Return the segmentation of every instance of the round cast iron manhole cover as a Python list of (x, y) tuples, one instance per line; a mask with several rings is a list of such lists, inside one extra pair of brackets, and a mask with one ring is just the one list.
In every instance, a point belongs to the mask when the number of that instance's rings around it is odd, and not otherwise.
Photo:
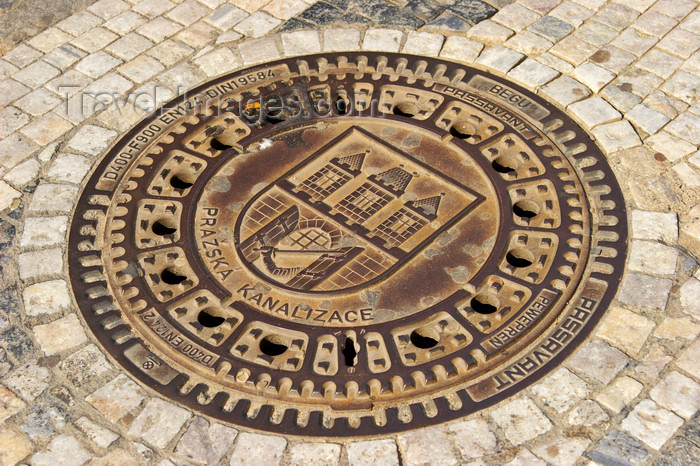
[(111, 148), (86, 185), (71, 226), (69, 260), (72, 285), (85, 320), (105, 349), (130, 373), (165, 396), (214, 418), (255, 429), (295, 435), (360, 436), (402, 431), (458, 418), (511, 396), (555, 367), (587, 336), (616, 293), (626, 254), (626, 214), (619, 187), (601, 152), (583, 130), (557, 108), (520, 87), (486, 72), (445, 61), (395, 54), (349, 53), (315, 55), (263, 64), (210, 81), (145, 120)]

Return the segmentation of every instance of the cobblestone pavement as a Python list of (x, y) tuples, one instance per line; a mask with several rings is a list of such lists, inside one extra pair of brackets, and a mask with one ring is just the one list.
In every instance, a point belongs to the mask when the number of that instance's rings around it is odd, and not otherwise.
[[(38, 464), (279, 464), (695, 464), (700, 459), (700, 383), (700, 160), (700, 11), (695, 0), (522, 0), (513, 2), (468, 0), (390, 1), (327, 0), (313, 4), (304, 0), (142, 0), (100, 0), (14, 47), (0, 58), (0, 422), (0, 464)], [(160, 398), (128, 377), (102, 352), (78, 314), (69, 289), (66, 266), (66, 232), (80, 187), (95, 163), (114, 141), (143, 116), (128, 104), (137, 91), (148, 91), (161, 101), (217, 75), (260, 61), (320, 51), (357, 49), (413, 53), (464, 62), (505, 75), (566, 109), (595, 136), (622, 184), (630, 216), (631, 246), (621, 292), (592, 337), (557, 370), (527, 390), (471, 417), (440, 426), (377, 439), (329, 443), (261, 434), (213, 422)], [(80, 90), (111, 92), (122, 105), (81, 102)]]

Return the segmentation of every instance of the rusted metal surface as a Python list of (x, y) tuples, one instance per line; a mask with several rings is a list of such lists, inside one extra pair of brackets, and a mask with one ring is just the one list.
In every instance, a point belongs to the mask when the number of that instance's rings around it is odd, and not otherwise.
[(351, 53), (310, 56), (260, 65), (207, 83), (140, 124), (111, 149), (94, 173), (82, 195), (71, 229), (70, 271), (75, 295), (86, 321), (105, 349), (130, 373), (165, 396), (215, 418), (256, 429), (296, 435), (327, 436), (365, 436), (411, 429), (461, 417), (514, 394), (553, 368), (587, 336), (615, 295), (626, 254), (626, 214), (617, 182), (596, 145), (574, 122), (552, 105), (517, 86), (482, 71), (447, 62), (397, 54)]

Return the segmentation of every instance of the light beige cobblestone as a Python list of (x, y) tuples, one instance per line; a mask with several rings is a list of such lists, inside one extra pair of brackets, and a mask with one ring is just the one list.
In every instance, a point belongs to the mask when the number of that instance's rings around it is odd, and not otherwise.
[(553, 426), (551, 422), (529, 398), (518, 398), (499, 405), (496, 409), (492, 410), (491, 415), (494, 420), (503, 430), (505, 435), (512, 444), (517, 446), (542, 434), (551, 430)]
[(391, 29), (370, 29), (365, 32), (362, 48), (363, 50), (372, 51), (376, 51), (397, 52), (399, 49), (403, 34), (399, 30)]
[(149, 17), (157, 17), (175, 7), (175, 3), (168, 0), (144, 0), (135, 2), (135, 4), (131, 9), (142, 15)]
[(263, 36), (268, 32), (280, 24), (280, 20), (266, 13), (258, 11), (239, 23), (234, 28), (234, 30), (246, 36), (256, 38)]
[(693, 322), (690, 317), (665, 317), (659, 324), (654, 332), (655, 336), (662, 339), (675, 340), (681, 338), (693, 341), (700, 333), (700, 325)]
[(597, 336), (623, 351), (630, 356), (636, 356), (641, 350), (655, 325), (654, 321), (641, 315), (620, 307), (614, 307), (609, 310), (604, 319), (596, 331)]
[(567, 411), (589, 394), (590, 390), (585, 382), (565, 368), (560, 368), (545, 377), (544, 381), (533, 386), (532, 391), (543, 403), (556, 411), (560, 413)]
[(468, 459), (478, 458), (488, 454), (493, 453), (497, 445), (497, 439), (494, 433), (490, 430), (488, 421), (484, 419), (478, 418), (452, 424), (448, 429), (455, 434), (454, 440), (463, 458)]
[(62, 30), (74, 36), (77, 36), (83, 33), (89, 29), (101, 23), (101, 19), (88, 11), (80, 11), (59, 22), (56, 26)]
[(691, 419), (700, 407), (700, 385), (688, 377), (677, 372), (673, 371), (667, 375), (664, 379), (651, 390), (650, 395), (651, 399), (661, 406), (671, 410), (685, 419)]
[(479, 55), (484, 46), (483, 44), (458, 36), (449, 36), (446, 40), (440, 53), (440, 57), (450, 59), (466, 62), (473, 62)]
[(573, 466), (592, 442), (586, 438), (578, 438), (561, 438), (538, 445), (532, 448), (533, 453), (545, 461), (549, 464), (553, 464), (565, 466)]
[(700, 321), (700, 280), (694, 278), (690, 278), (682, 284), (679, 291), (680, 293), (680, 300), (684, 311)]
[(647, 241), (632, 241), (629, 258), (629, 266), (630, 270), (650, 273), (661, 275), (671, 275), (675, 273), (679, 254), (677, 249), (658, 243)]
[(56, 320), (48, 324), (38, 325), (32, 329), (37, 340), (45, 355), (50, 356), (76, 347), (88, 340), (82, 326), (74, 313), (67, 316)]
[(231, 459), (231, 464), (249, 465), (252, 466), (263, 464), (270, 465), (279, 465), (282, 459), (282, 455), (285, 449), (287, 442), (284, 438), (277, 436), (263, 435), (251, 433), (239, 433), (237, 440)]
[(248, 13), (238, 8), (234, 5), (229, 4), (225, 4), (214, 11), (212, 14), (205, 18), (205, 22), (223, 31), (226, 31), (248, 17)]
[(289, 451), (289, 462), (290, 466), (305, 466), (309, 464), (321, 464), (331, 466), (335, 466), (340, 464), (341, 445), (326, 443), (300, 443), (290, 446)]
[(687, 347), (676, 361), (677, 366), (689, 374), (696, 378), (700, 378), (700, 360), (697, 356), (700, 349), (700, 341), (696, 341)]
[(59, 435), (52, 440), (46, 449), (35, 454), (31, 458), (31, 464), (39, 466), (53, 466), (60, 464), (63, 466), (80, 466), (89, 460), (92, 456), (88, 451), (84, 449), (74, 437), (63, 435)]
[(443, 35), (423, 32), (410, 32), (407, 36), (406, 41), (403, 47), (403, 52), (411, 54), (431, 56), (438, 56), (445, 39)]
[(4, 429), (0, 431), (0, 461), (4, 464), (18, 464), (33, 451), (33, 446), (30, 440), (24, 435), (8, 429)]
[(103, 427), (84, 416), (75, 421), (76, 427), (96, 445), (102, 448), (107, 448), (115, 441), (119, 438), (119, 435)]
[(81, 58), (87, 54), (73, 45), (65, 44), (54, 49), (43, 57), (44, 61), (64, 71)]
[(629, 122), (624, 121), (615, 122), (595, 127), (592, 132), (599, 142), (608, 153), (612, 153), (624, 149), (634, 147), (641, 144), (641, 140)]
[(695, 146), (681, 139), (671, 135), (665, 131), (661, 131), (646, 140), (645, 143), (658, 152), (664, 155), (670, 161), (675, 162), (695, 151)]
[(629, 361), (629, 357), (619, 350), (599, 340), (591, 340), (574, 353), (566, 362), (566, 366), (580, 374), (606, 384), (610, 383)]
[(38, 58), (42, 56), (42, 53), (31, 47), (25, 44), (20, 44), (12, 50), (4, 55), (2, 58), (16, 67), (23, 68)]
[(3, 178), (9, 184), (14, 187), (23, 187), (33, 181), (38, 176), (41, 166), (37, 160), (33, 159), (29, 159), (19, 164), (10, 170)]
[(89, 344), (61, 361), (58, 366), (66, 378), (76, 386), (88, 386), (92, 378), (99, 380), (103, 374), (107, 373), (111, 368), (102, 352), (93, 344)]
[(505, 466), (545, 466), (548, 464), (537, 457), (529, 450), (525, 449), (519, 451), (513, 460), (505, 464)]
[(13, 371), (5, 380), (5, 384), (19, 395), (26, 401), (31, 403), (49, 387), (50, 375), (49, 371), (44, 367), (42, 367), (33, 362), (21, 366)]
[(30, 138), (39, 145), (43, 146), (55, 140), (73, 128), (73, 124), (64, 118), (54, 112), (50, 112), (33, 121), (22, 128), (22, 133)]
[[(31, 316), (37, 316), (43, 314), (52, 314), (61, 312), (69, 308), (71, 304), (71, 300), (66, 282), (62, 280), (53, 280), (39, 283), (28, 286), (23, 292), (23, 300), (26, 313)], [(64, 216), (64, 221), (68, 221)], [(63, 227), (65, 233), (65, 223)]]
[(419, 465), (429, 463), (434, 460), (437, 452), (439, 452), (440, 461), (446, 465), (454, 465), (460, 463), (452, 451), (452, 445), (446, 433), (442, 427), (433, 427), (405, 433), (398, 436), (398, 445), (402, 453), (402, 459), (405, 464), (410, 465)]
[(682, 419), (671, 412), (659, 407), (652, 400), (643, 400), (634, 409), (621, 423), (622, 428), (651, 447), (659, 450), (663, 445), (683, 423)]
[(542, 53), (550, 49), (553, 45), (553, 43), (546, 39), (529, 31), (522, 31), (506, 41), (504, 45), (517, 51), (527, 55), (533, 55)]
[(516, 3), (512, 3), (501, 8), (491, 19), (491, 20), (517, 32), (527, 27), (539, 19), (540, 15), (537, 13)]
[(226, 452), (233, 443), (238, 434), (237, 430), (230, 428), (218, 423), (211, 423), (202, 417), (196, 415), (183, 435), (178, 442), (176, 447), (175, 452), (189, 459), (206, 464), (218, 464)]
[(85, 400), (110, 421), (115, 422), (140, 405), (145, 396), (144, 391), (125, 375), (121, 374), (114, 379), (87, 397)]
[(182, 30), (182, 26), (174, 22), (162, 17), (157, 17), (136, 29), (137, 33), (151, 40), (156, 44), (158, 44)]
[(108, 19), (128, 9), (129, 8), (129, 4), (121, 0), (100, 0), (89, 6), (88, 10), (97, 16), (98, 16), (104, 20)]
[(159, 448), (164, 448), (173, 438), (188, 419), (192, 416), (190, 412), (160, 399), (154, 398), (148, 402), (141, 413), (136, 417), (129, 430), (129, 434), (133, 436), (138, 437), (151, 444)]
[(269, 38), (254, 40), (244, 42), (239, 45), (239, 49), (244, 63), (249, 64), (276, 59), (280, 57), (280, 54), (275, 43), (275, 41)]
[(598, 125), (621, 119), (621, 114), (606, 101), (600, 97), (592, 97), (569, 105), (569, 110), (574, 113), (587, 128), (592, 128)]
[(679, 58), (657, 49), (652, 49), (640, 59), (637, 65), (642, 69), (653, 73), (665, 79), (672, 75), (683, 63), (683, 60)]
[(287, 33), (280, 35), (285, 53), (289, 56), (316, 53), (321, 52), (321, 47), (318, 34), (316, 31), (294, 31), (296, 32)]
[(22, 253), (18, 255), (19, 274), (23, 280), (32, 279), (37, 279), (48, 276), (54, 276), (61, 273), (63, 265), (62, 251), (58, 248), (50, 248), (37, 251), (33, 251)]
[(644, 134), (651, 135), (656, 133), (670, 121), (670, 118), (642, 104), (638, 104), (628, 111), (626, 112), (625, 117), (632, 122), (635, 127)]
[(567, 76), (562, 76), (542, 87), (540, 91), (547, 97), (557, 102), (563, 107), (565, 107), (574, 102), (581, 100), (591, 94), (590, 89), (572, 78)]
[(344, 50), (351, 51), (360, 49), (360, 31), (353, 29), (327, 29), (323, 31), (324, 45), (324, 50), (329, 51), (340, 51)]
[(569, 424), (573, 426), (580, 426), (591, 427), (607, 421), (609, 417), (603, 409), (595, 402), (590, 400), (586, 400), (575, 408), (570, 411), (568, 418)]
[(574, 69), (573, 77), (586, 84), (589, 88), (595, 92), (597, 92), (615, 77), (614, 73), (611, 72), (592, 63), (587, 62)]
[(9, 389), (4, 386), (0, 385), (0, 422), (3, 422), (20, 411), (25, 405), (23, 401), (12, 393)]
[(505, 73), (518, 64), (524, 57), (525, 55), (502, 46), (493, 46), (484, 50), (475, 62)]
[(614, 413), (618, 413), (637, 397), (643, 388), (643, 384), (630, 377), (624, 376), (617, 379), (611, 384), (604, 389), (596, 396), (596, 400), (605, 407)]
[[(44, 31), (28, 41), (27, 43), (33, 48), (45, 53), (50, 51), (58, 46), (67, 42), (73, 38), (73, 36), (57, 28), (51, 28)], [(21, 65), (16, 65), (20, 66), (24, 67)]]
[(526, 58), (523, 62), (518, 65), (508, 73), (508, 76), (532, 89), (543, 85), (554, 79), (561, 73), (532, 59)]
[(20, 192), (16, 190), (4, 181), (0, 181), (0, 210), (8, 209), (12, 206), (16, 199), (20, 198), (21, 194)]
[(475, 26), (469, 29), (466, 34), (468, 38), (482, 42), (486, 44), (502, 44), (515, 33), (512, 30), (506, 27), (500, 25), (490, 20), (486, 20), (479, 23)]
[(378, 466), (382, 465), (393, 466), (399, 466), (399, 461), (397, 447), (393, 440), (373, 440), (349, 443), (346, 448), (349, 461), (351, 464), (359, 466)]

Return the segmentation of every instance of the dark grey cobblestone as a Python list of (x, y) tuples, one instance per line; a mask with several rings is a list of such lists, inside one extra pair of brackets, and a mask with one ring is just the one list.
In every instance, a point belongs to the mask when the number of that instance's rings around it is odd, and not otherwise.
[(386, 0), (325, 0), (316, 3), (283, 24), (276, 30), (280, 32), (333, 24), (362, 24), (412, 28), (417, 28), (427, 25), (431, 27), (459, 31), (466, 31), (473, 25), (494, 15), (499, 8), (513, 2), (509, 0), (489, 0), (489, 4), (482, 0), (460, 0), (452, 4), (435, 0), (411, 0), (401, 7)]
[(558, 41), (575, 30), (573, 26), (563, 21), (551, 16), (545, 16), (530, 27), (531, 30), (544, 37), (552, 41)]
[(604, 438), (588, 453), (588, 457), (599, 464), (606, 466), (615, 466), (638, 465), (647, 464), (652, 455), (646, 450), (641, 442), (620, 431), (613, 430)]
[(316, 25), (312, 23), (302, 19), (298, 18), (292, 18), (282, 25), (277, 31), (280, 32), (286, 32), (293, 31), (299, 29), (313, 29)]
[(489, 18), (495, 14), (498, 10), (484, 1), (478, 0), (460, 0), (453, 5), (450, 9), (451, 11), (456, 13), (475, 24)]
[(696, 414), (694, 418), (679, 433), (676, 437), (667, 443), (661, 453), (660, 457), (655, 460), (653, 466), (683, 466), (693, 464), (697, 464), (700, 457), (700, 414)]
[[(353, 13), (348, 13), (338, 8), (323, 2), (318, 2), (299, 14), (296, 18), (307, 21), (320, 26), (336, 23), (355, 23), (368, 24), (372, 22), (368, 19)], [(294, 19), (293, 17), (290, 21)]]
[(13, 326), (4, 332), (0, 334), (0, 342), (3, 342), (6, 350), (10, 357), (18, 362), (22, 362), (33, 353), (34, 349), (29, 336), (24, 330), (17, 326)]
[(423, 20), (400, 8), (390, 4), (383, 0), (371, 0), (363, 5), (363, 15), (369, 18), (375, 23), (389, 26), (418, 27), (424, 24)]
[(467, 31), (471, 26), (468, 22), (450, 12), (444, 12), (425, 26), (458, 31)]

